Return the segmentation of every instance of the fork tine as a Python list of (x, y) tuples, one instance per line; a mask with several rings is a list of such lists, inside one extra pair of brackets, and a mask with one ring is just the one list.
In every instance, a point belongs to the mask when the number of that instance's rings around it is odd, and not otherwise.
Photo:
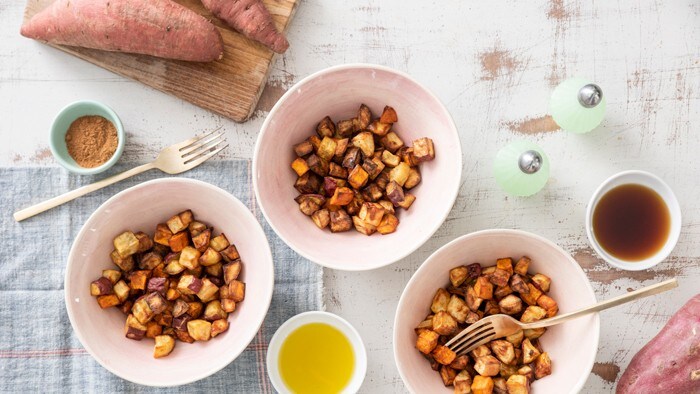
[(457, 344), (453, 344), (450, 348), (456, 352), (470, 346), (477, 341), (478, 341), (485, 336), (490, 336), (495, 334), (495, 330), (490, 326), (483, 327), (484, 328), (474, 332), (469, 335)]
[(453, 344), (458, 344), (463, 342), (462, 338), (468, 335), (489, 325), (491, 322), (482, 320), (475, 323), (466, 328), (456, 335), (451, 339), (444, 345), (451, 348)]
[(482, 339), (475, 342), (473, 342), (468, 346), (454, 351), (457, 355), (461, 355), (466, 354), (478, 347), (487, 343), (495, 339), (495, 335), (492, 333), (490, 334), (480, 338)]
[(203, 153), (196, 157), (188, 160), (184, 164), (190, 169), (191, 169), (201, 164), (205, 161), (209, 159), (230, 145), (227, 144), (209, 153)]
[(202, 139), (207, 137), (216, 132), (220, 130), (222, 126), (221, 126), (205, 134), (191, 138), (189, 139), (173, 145), (173, 147), (180, 149), (183, 149), (188, 147), (194, 143)]
[(201, 151), (203, 147), (218, 139), (224, 138), (224, 132), (219, 132), (215, 134), (210, 134), (209, 137), (202, 138), (195, 142), (196, 143), (191, 144), (185, 148), (180, 148), (179, 150), (182, 157), (189, 156), (193, 154), (197, 151)]

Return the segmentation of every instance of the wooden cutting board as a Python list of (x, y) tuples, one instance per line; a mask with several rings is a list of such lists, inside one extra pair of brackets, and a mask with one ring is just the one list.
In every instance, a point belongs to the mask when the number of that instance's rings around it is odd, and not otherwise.
[[(173, 95), (238, 122), (244, 122), (254, 110), (263, 88), (275, 53), (231, 29), (205, 9), (199, 0), (174, 0), (211, 20), (220, 30), (224, 43), (224, 56), (222, 60), (206, 63), (199, 63), (168, 60), (142, 55), (120, 53), (57, 45), (52, 46), (118, 74), (136, 80), (163, 92)], [(263, 0), (275, 20), (278, 29), (285, 31), (295, 11), (299, 0)], [(25, 21), (49, 5), (54, 0), (28, 0), (24, 17)]]

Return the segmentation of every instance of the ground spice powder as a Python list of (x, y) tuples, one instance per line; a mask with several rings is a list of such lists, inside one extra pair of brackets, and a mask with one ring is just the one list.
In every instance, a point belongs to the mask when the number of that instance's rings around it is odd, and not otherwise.
[(114, 154), (117, 148), (118, 142), (117, 130), (111, 122), (103, 117), (94, 115), (96, 116), (84, 116), (77, 119), (71, 124), (66, 134), (65, 139), (66, 144), (69, 155), (82, 167), (89, 168), (93, 168), (101, 165), (108, 161)]

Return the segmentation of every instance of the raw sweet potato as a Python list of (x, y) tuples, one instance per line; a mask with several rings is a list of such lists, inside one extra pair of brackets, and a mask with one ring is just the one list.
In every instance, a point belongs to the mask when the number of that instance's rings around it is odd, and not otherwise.
[(677, 312), (673, 315), (664, 328), (646, 345), (634, 356), (618, 383), (616, 389), (616, 394), (656, 393), (675, 394), (700, 392), (700, 293), (689, 301)]
[(50, 43), (112, 51), (135, 53), (180, 60), (205, 62), (220, 59), (223, 55), (223, 40), (217, 28), (202, 16), (187, 8), (170, 0), (57, 0), (48, 7), (34, 16), (22, 26), (20, 33), (26, 37)]
[(284, 53), (290, 45), (284, 35), (277, 30), (271, 15), (261, 0), (202, 0), (204, 6), (234, 29), (253, 40), (258, 42), (278, 53)]

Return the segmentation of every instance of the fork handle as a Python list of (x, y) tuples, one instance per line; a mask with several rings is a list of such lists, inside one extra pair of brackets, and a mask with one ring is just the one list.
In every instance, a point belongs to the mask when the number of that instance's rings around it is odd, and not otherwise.
[(523, 325), (522, 329), (530, 329), (546, 327), (563, 323), (574, 319), (584, 315), (604, 310), (632, 301), (669, 290), (678, 286), (678, 281), (674, 278), (609, 299), (579, 310), (547, 319)]
[(151, 169), (156, 168), (153, 162), (145, 164), (115, 175), (85, 186), (79, 188), (55, 197), (35, 205), (23, 209), (14, 213), (13, 217), (18, 222), (26, 219), (82, 196), (110, 185), (130, 177), (144, 172)]

